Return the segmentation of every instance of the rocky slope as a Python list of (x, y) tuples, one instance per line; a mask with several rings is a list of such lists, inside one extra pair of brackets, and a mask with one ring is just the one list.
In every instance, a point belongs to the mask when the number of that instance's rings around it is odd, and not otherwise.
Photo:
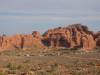
[(85, 26), (80, 24), (72, 24), (74, 25), (70, 25), (67, 27), (60, 27), (53, 29), (51, 29), (44, 33), (42, 37), (39, 32), (35, 31), (32, 32), (32, 34), (28, 34), (24, 35), (25, 34), (19, 34), (11, 36), (4, 36), (6, 35), (0, 36), (0, 51), (7, 50), (19, 49), (26, 48), (32, 48), (36, 47), (40, 48), (47, 47), (55, 47), (53, 48), (58, 47), (73, 48), (78, 48), (82, 49), (86, 51), (89, 51), (95, 48), (97, 46), (95, 45), (100, 46), (100, 32), (99, 32), (95, 34), (91, 31), (88, 30), (88, 27)]

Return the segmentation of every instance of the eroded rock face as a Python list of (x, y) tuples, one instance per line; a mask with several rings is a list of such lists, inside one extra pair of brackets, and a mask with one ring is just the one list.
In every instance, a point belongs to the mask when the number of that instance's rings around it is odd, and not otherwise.
[(60, 27), (53, 29), (51, 29), (44, 33), (42, 37), (39, 32), (35, 31), (32, 32), (32, 34), (19, 34), (11, 36), (0, 36), (0, 51), (5, 50), (11, 50), (16, 49), (29, 48), (40, 47), (38, 48), (42, 47), (41, 48), (48, 46), (46, 47), (59, 47), (74, 48), (79, 48), (87, 51), (91, 50), (97, 46), (95, 45), (100, 46), (100, 32), (98, 32), (98, 33), (94, 35), (95, 34), (91, 31), (89, 31), (87, 26), (82, 25), (78, 24), (73, 24), (75, 25), (71, 25), (67, 27)]
[(100, 47), (100, 31), (94, 35), (95, 41), (96, 41), (96, 45)]
[(0, 36), (0, 48), (1, 52), (3, 50), (11, 50), (16, 49), (29, 48), (38, 47), (42, 47), (43, 45), (41, 41), (41, 38), (39, 33), (35, 31), (36, 32), (34, 32), (31, 34), (23, 35), (19, 34), (11, 36)]
[(62, 47), (73, 48), (77, 48), (75, 47), (80, 48), (81, 48), (85, 50), (90, 50), (94, 48), (95, 48), (96, 44), (94, 39), (93, 34), (91, 31), (89, 31), (87, 27), (79, 24), (75, 24), (70, 26), (62, 28), (61, 27), (49, 30), (48, 31), (44, 33), (44, 39), (45, 37), (44, 42), (45, 43), (49, 46), (54, 47)]

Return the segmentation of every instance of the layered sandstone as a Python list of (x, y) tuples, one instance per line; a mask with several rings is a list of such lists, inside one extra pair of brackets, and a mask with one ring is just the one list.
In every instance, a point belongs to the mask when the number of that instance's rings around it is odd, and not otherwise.
[(0, 48), (1, 52), (3, 50), (11, 50), (16, 49), (29, 48), (38, 47), (42, 47), (43, 45), (41, 41), (41, 35), (39, 34), (40, 33), (35, 31), (31, 34), (23, 35), (25, 34), (21, 35), (23, 34), (18, 34), (11, 36), (0, 36)]
[(96, 45), (100, 47), (100, 31), (94, 35), (95, 41), (96, 41)]
[(82, 49), (88, 51), (93, 49), (97, 46), (95, 45), (100, 46), (100, 32), (98, 32), (98, 33), (94, 35), (94, 33), (93, 32), (88, 30), (88, 27), (80, 24), (72, 24), (74, 25), (70, 25), (67, 27), (59, 27), (54, 29), (50, 29), (43, 34), (43, 36), (41, 36), (39, 32), (35, 31), (32, 32), (32, 34), (19, 34), (11, 36), (4, 36), (6, 35), (0, 36), (0, 51), (5, 50), (21, 49), (26, 48), (32, 48), (36, 47), (40, 48), (45, 47), (58, 47), (71, 48), (69, 49), (73, 48), (77, 48)]
[(44, 36), (44, 43), (48, 46), (55, 47), (59, 47), (74, 48), (81, 48), (85, 50), (90, 50), (94, 48), (95, 48), (96, 44), (95, 39), (94, 41), (93, 33), (90, 31), (89, 31), (87, 27), (79, 24), (75, 24), (67, 27), (62, 27), (64, 28), (60, 27), (53, 29), (49, 30), (46, 32), (45, 32), (43, 36)]

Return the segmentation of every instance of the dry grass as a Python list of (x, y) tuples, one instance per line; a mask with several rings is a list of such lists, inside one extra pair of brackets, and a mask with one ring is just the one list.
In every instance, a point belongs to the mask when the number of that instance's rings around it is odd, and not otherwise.
[(17, 50), (1, 52), (0, 55), (0, 75), (100, 75), (100, 53), (99, 49), (93, 52), (87, 53), (80, 51), (81, 50), (77, 51), (75, 50), (74, 52), (72, 49), (72, 51), (64, 49), (63, 50), (61, 49), (57, 49), (55, 50), (41, 50), (43, 51), (37, 50), (39, 51), (35, 52), (32, 50), (27, 50), (25, 51), (21, 50)]

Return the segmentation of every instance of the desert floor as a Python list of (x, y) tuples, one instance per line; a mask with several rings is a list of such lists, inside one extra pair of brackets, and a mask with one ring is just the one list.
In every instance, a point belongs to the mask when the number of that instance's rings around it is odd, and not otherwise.
[(94, 51), (90, 52), (85, 52), (80, 50), (76, 50), (60, 49), (44, 49), (40, 50), (34, 49), (35, 50), (30, 49), (28, 50), (17, 50), (5, 51), (0, 53), (0, 75), (100, 75), (100, 50), (98, 49)]

